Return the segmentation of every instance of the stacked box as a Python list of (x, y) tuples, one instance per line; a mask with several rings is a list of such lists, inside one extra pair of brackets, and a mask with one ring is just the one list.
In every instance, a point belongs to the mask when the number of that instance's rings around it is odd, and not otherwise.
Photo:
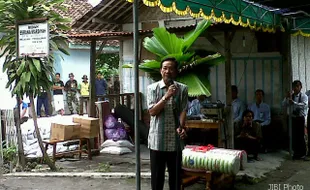
[(50, 140), (53, 141), (61, 141), (79, 139), (80, 137), (80, 129), (81, 125), (77, 123), (65, 123), (67, 124), (61, 123), (52, 123), (51, 126), (51, 131)]
[[(73, 117), (73, 120), (71, 120), (75, 123), (80, 123), (81, 122), (81, 118), (83, 118), (83, 116), (77, 116)], [(84, 118), (85, 118), (85, 117), (84, 116)]]
[(73, 120), (74, 122), (78, 122), (81, 126), (80, 131), (80, 137), (83, 138), (93, 138), (98, 136), (99, 132), (99, 118), (85, 117), (74, 117)]

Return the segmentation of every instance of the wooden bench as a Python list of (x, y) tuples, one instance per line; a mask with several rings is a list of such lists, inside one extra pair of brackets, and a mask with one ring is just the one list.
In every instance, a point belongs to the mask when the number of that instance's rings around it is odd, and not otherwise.
[[(49, 144), (50, 145), (53, 147), (53, 152), (52, 157), (54, 162), (55, 162), (57, 157), (61, 157), (65, 155), (74, 154), (79, 154), (79, 159), (81, 159), (82, 153), (86, 153), (88, 155), (88, 159), (91, 160), (92, 158), (91, 148), (90, 139), (88, 138), (81, 138), (81, 139), (63, 140), (43, 140), (43, 142), (45, 145), (45, 152), (47, 152)], [(69, 141), (73, 141), (71, 140), (79, 140), (79, 149), (77, 150), (71, 151), (67, 151), (59, 153), (56, 153), (57, 143), (65, 142)], [(86, 140), (87, 144), (87, 151), (82, 150), (83, 142), (83, 140)]]
[[(202, 178), (206, 180), (206, 190), (221, 189), (233, 189), (235, 180), (235, 176), (230, 175), (228, 174), (224, 174), (210, 171), (200, 172), (196, 172), (183, 170), (183, 175), (182, 179), (181, 190), (184, 190), (184, 188), (191, 185), (195, 183), (200, 179)], [(219, 189), (219, 185), (221, 186)]]

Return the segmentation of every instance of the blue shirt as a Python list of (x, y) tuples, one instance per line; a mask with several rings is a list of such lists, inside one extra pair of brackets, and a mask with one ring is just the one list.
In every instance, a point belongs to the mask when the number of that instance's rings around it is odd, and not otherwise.
[(193, 100), (192, 102), (188, 102), (188, 110), (187, 115), (189, 116), (193, 116), (201, 114), (201, 106), (202, 108), (201, 104), (198, 99)]
[(107, 86), (106, 81), (103, 79), (96, 79), (95, 84), (96, 91), (96, 95), (104, 95), (106, 94), (106, 90)]
[(249, 110), (253, 111), (254, 115), (254, 120), (258, 121), (261, 125), (262, 126), (268, 125), (270, 124), (271, 118), (270, 108), (268, 104), (262, 102), (258, 105), (255, 103), (253, 103), (250, 105), (248, 107)]
[[(27, 103), (23, 101), (22, 102), (21, 104), (20, 102), (21, 108), (22, 109), (28, 108), (28, 103)], [(17, 106), (14, 107), (17, 108)]]
[(245, 106), (243, 102), (238, 98), (234, 100), (233, 100), (232, 104), (233, 112), (233, 121), (236, 122), (241, 121), (242, 119), (242, 115), (245, 110)]

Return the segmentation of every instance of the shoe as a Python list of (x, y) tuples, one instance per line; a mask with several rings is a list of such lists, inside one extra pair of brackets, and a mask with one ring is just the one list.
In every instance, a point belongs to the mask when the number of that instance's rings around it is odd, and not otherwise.
[(304, 161), (310, 161), (310, 159), (305, 156), (304, 156), (300, 158)]

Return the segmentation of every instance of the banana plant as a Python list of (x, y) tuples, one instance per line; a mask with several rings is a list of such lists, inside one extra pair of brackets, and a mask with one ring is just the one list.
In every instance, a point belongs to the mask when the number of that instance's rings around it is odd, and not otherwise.
[[(221, 54), (212, 52), (212, 53), (205, 51), (192, 50), (192, 46), (199, 36), (206, 31), (206, 30), (211, 24), (211, 22), (207, 20), (203, 20), (198, 23), (194, 29), (183, 36), (179, 38), (176, 34), (168, 32), (166, 29), (161, 27), (153, 29), (153, 38), (145, 37), (143, 44), (144, 48), (156, 55), (156, 60), (144, 60), (144, 62), (139, 65), (139, 69), (149, 74), (149, 75), (153, 80), (157, 81), (161, 79), (160, 68), (160, 61), (168, 57), (174, 57), (178, 62), (179, 75), (176, 79), (176, 81), (186, 84), (188, 87), (188, 92), (189, 96), (205, 95), (210, 96), (211, 94), (211, 86), (208, 77), (210, 73), (210, 68), (218, 65), (224, 62), (225, 58)], [(125, 64), (122, 68), (133, 68), (133, 64)]]
[[(64, 0), (0, 0), (0, 32), (2, 35), (0, 41), (0, 48), (2, 52), (0, 56), (4, 58), (3, 68), (3, 72), (6, 72), (8, 76), (8, 82), (6, 87), (11, 89), (12, 96), (23, 97), (23, 95), (29, 96), (35, 129), (38, 138), (38, 142), (44, 157), (45, 161), (52, 170), (56, 170), (55, 164), (50, 160), (44, 148), (38, 126), (34, 103), (34, 99), (40, 92), (41, 87), (48, 92), (51, 88), (52, 84), (52, 77), (54, 74), (54, 69), (53, 64), (55, 59), (53, 52), (58, 51), (68, 55), (67, 49), (68, 45), (67, 37), (61, 33), (70, 29), (68, 25), (71, 19), (65, 18), (58, 14), (56, 10), (61, 10), (66, 11), (68, 7), (64, 4)], [(47, 57), (39, 58), (23, 57), (21, 58), (17, 57), (16, 48), (17, 50), (16, 41), (16, 29), (17, 31), (16, 22), (25, 20), (34, 19), (36, 18), (48, 18), (48, 21), (50, 33), (49, 48), (50, 46), (50, 55)], [(19, 130), (17, 126), (17, 132)]]

